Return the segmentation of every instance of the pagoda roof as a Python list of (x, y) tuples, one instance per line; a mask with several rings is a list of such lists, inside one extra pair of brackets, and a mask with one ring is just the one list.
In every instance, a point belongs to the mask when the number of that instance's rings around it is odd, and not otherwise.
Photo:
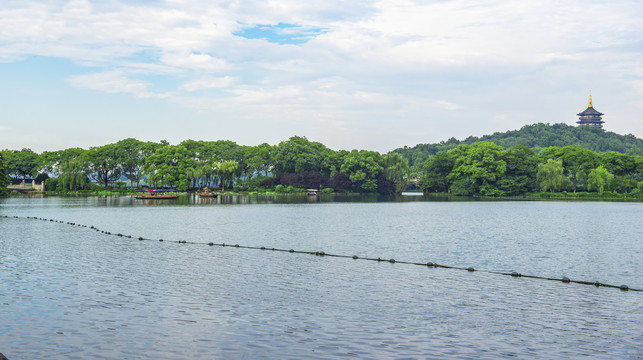
[(605, 114), (599, 112), (596, 110), (590, 105), (587, 109), (582, 112), (577, 114), (578, 116), (589, 115), (597, 115), (601, 116)]

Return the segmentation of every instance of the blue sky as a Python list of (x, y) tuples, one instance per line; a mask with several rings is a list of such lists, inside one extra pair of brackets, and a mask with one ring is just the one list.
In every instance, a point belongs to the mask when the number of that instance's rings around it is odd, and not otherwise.
[(590, 88), (595, 108), (604, 113), (605, 130), (643, 137), (643, 4), (639, 1), (413, 1), (245, 1), (167, 0), (163, 1), (7, 0), (0, 7), (0, 148), (19, 149), (26, 147), (38, 151), (103, 145), (130, 137), (148, 141), (231, 140), (243, 145), (274, 144), (298, 134), (336, 149), (366, 149), (384, 152), (400, 147), (515, 129), (537, 122), (575, 124), (576, 114), (586, 108)]

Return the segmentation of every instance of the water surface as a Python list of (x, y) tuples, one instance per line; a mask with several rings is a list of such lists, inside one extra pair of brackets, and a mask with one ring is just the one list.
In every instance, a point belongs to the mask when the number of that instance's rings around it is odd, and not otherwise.
[[(268, 200), (245, 198), (210, 201), (195, 199), (149, 203), (125, 197), (0, 199), (0, 214), (21, 218), (0, 218), (0, 351), (11, 359), (218, 358), (481, 358), (524, 357), (549, 358), (640, 358), (643, 354), (643, 301), (642, 293), (606, 288), (420, 266), (204, 245), (211, 242), (282, 248), (422, 262), (430, 261), (485, 270), (498, 270), (643, 287), (642, 204), (630, 203), (592, 202), (448, 202), (442, 201), (366, 202), (308, 202), (304, 199)], [(72, 225), (24, 218), (32, 216), (83, 224), (114, 233), (130, 234), (133, 238), (119, 237)], [(177, 244), (180, 239), (205, 244)], [(155, 241), (137, 241), (138, 235)]]

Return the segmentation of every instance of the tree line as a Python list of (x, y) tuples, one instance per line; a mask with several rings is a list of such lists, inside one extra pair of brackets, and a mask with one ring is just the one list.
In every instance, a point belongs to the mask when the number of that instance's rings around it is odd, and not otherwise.
[(445, 192), (458, 195), (512, 196), (539, 191), (557, 192), (562, 191), (576, 192), (580, 190), (602, 193), (606, 190), (622, 193), (640, 194), (643, 189), (643, 156), (624, 154), (612, 151), (599, 153), (584, 148), (579, 145), (554, 146), (543, 149), (537, 153), (524, 145), (516, 145), (506, 150), (492, 142), (480, 141), (470, 145), (462, 144), (450, 150), (440, 151), (427, 159), (423, 165), (423, 173), (420, 186), (428, 192)]
[[(33, 177), (39, 182), (45, 179), (48, 190), (78, 190), (98, 186), (110, 188), (127, 186), (139, 188), (143, 185), (158, 188), (171, 188), (183, 191), (207, 186), (214, 188), (306, 188), (325, 189), (329, 191), (389, 194), (399, 193), (404, 190), (410, 178), (419, 178), (421, 188), (426, 192), (450, 193), (454, 195), (513, 196), (531, 192), (592, 191), (601, 193), (608, 191), (637, 194), (643, 190), (643, 155), (610, 151), (599, 153), (578, 145), (554, 146), (535, 150), (521, 144), (505, 149), (493, 142), (479, 141), (469, 144), (462, 144), (428, 155), (422, 164), (413, 169), (402, 153), (395, 151), (386, 154), (365, 150), (332, 150), (318, 142), (313, 142), (304, 137), (294, 136), (276, 145), (262, 144), (255, 146), (243, 146), (231, 141), (203, 141), (187, 140), (172, 146), (167, 141), (145, 142), (130, 138), (114, 143), (87, 149), (73, 148), (57, 151), (48, 151), (38, 154), (29, 149), (0, 151), (0, 174), (6, 174), (15, 181)], [(0, 176), (0, 189), (6, 189), (7, 177)]]
[(476, 137), (471, 136), (463, 140), (452, 138), (438, 143), (428, 144), (421, 144), (411, 147), (401, 147), (392, 151), (398, 153), (408, 160), (412, 175), (420, 176), (422, 172), (422, 167), (426, 160), (440, 151), (451, 150), (462, 144), (470, 145), (480, 141), (488, 141), (500, 146), (504, 149), (508, 149), (517, 145), (524, 145), (537, 153), (544, 149), (551, 147), (562, 147), (570, 145), (579, 145), (586, 149), (601, 153), (611, 151), (633, 155), (643, 155), (643, 139), (638, 138), (631, 134), (622, 135), (596, 128), (571, 126), (566, 124), (552, 124), (538, 123), (524, 126), (518, 130), (513, 130)]
[(145, 142), (130, 138), (114, 143), (87, 149), (73, 148), (57, 151), (48, 151), (38, 154), (29, 149), (0, 151), (6, 160), (6, 174), (17, 181), (32, 177), (47, 178), (47, 188), (74, 190), (87, 188), (92, 184), (108, 187), (130, 186), (139, 188), (143, 181), (151, 187), (176, 189), (182, 191), (206, 186), (227, 189), (234, 186), (247, 187), (275, 187), (279, 185), (301, 188), (331, 188), (335, 191), (349, 192), (368, 192), (388, 194), (402, 191), (408, 167), (407, 162), (398, 154), (382, 154), (368, 150), (334, 151), (318, 142), (312, 142), (304, 137), (294, 136), (274, 146), (266, 143), (255, 146), (243, 146), (231, 141), (203, 141), (187, 140), (173, 146), (166, 142)]

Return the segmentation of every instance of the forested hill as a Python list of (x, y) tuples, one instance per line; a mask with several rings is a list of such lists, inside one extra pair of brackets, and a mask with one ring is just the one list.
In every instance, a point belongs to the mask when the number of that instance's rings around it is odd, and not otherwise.
[(419, 144), (411, 148), (407, 147), (395, 149), (391, 153), (398, 153), (409, 160), (409, 166), (421, 166), (428, 157), (440, 151), (454, 148), (461, 144), (470, 144), (480, 141), (489, 141), (507, 149), (519, 144), (526, 146), (537, 152), (544, 148), (555, 146), (561, 147), (571, 145), (579, 145), (587, 149), (597, 152), (603, 152), (612, 151), (634, 155), (643, 155), (643, 139), (638, 138), (631, 134), (621, 135), (612, 132), (586, 127), (579, 127), (562, 124), (551, 124), (536, 123), (538, 124), (527, 125), (518, 130), (513, 130), (505, 132), (498, 132), (480, 137), (469, 137), (461, 141), (454, 138), (434, 144)]

